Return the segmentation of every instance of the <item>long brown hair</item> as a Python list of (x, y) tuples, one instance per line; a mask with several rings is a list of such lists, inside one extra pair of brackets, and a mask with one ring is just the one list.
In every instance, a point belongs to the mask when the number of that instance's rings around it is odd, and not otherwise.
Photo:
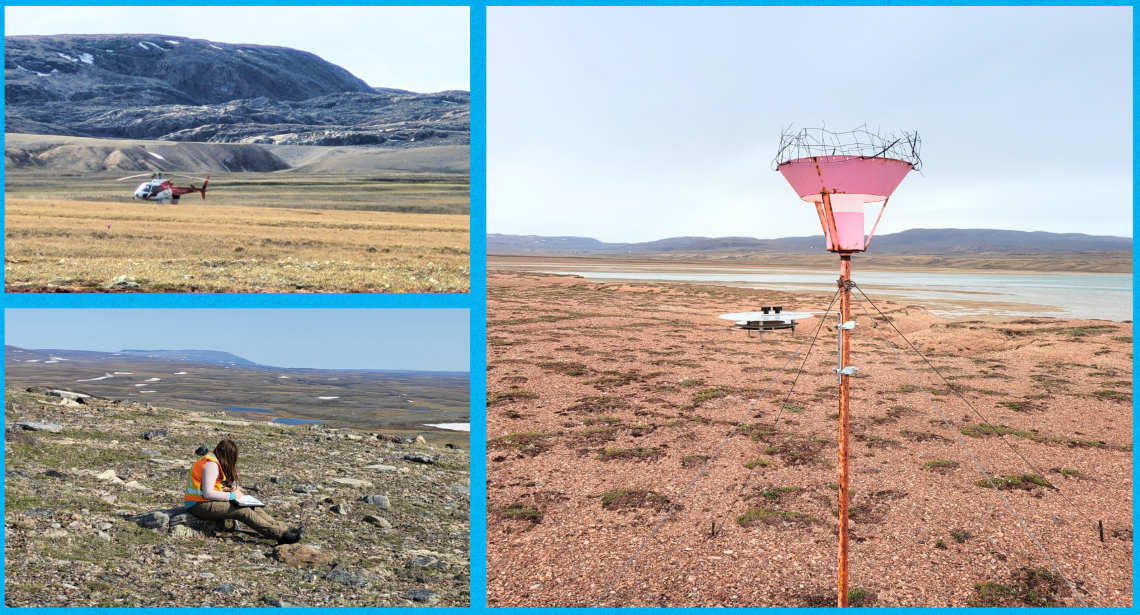
[(224, 439), (214, 449), (214, 455), (218, 460), (221, 470), (225, 477), (223, 484), (227, 487), (231, 487), (236, 483), (238, 476), (236, 465), (239, 454), (239, 450), (237, 444), (233, 441), (229, 439)]

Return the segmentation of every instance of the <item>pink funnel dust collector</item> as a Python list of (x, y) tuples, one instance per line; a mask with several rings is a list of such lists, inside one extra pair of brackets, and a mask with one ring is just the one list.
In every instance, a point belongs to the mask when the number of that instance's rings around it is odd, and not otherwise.
[[(839, 411), (838, 524), (838, 607), (848, 607), (849, 430), (850, 418), (850, 377), (858, 368), (849, 365), (850, 331), (857, 325), (851, 318), (850, 291), (851, 254), (867, 250), (889, 198), (907, 174), (921, 167), (919, 153), (921, 142), (917, 133), (905, 132), (885, 136), (867, 131), (865, 126), (849, 132), (837, 133), (821, 129), (803, 129), (797, 133), (783, 132), (774, 166), (791, 185), (801, 199), (814, 204), (822, 226), (827, 250), (840, 254), (838, 346)], [(865, 237), (864, 207), (867, 203), (880, 203), (880, 207), (870, 234)]]

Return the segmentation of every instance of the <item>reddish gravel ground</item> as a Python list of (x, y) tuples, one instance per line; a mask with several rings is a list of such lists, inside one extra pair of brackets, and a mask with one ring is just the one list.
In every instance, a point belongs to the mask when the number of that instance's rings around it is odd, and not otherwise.
[[(661, 607), (827, 606), (834, 604), (836, 583), (836, 412), (835, 334), (830, 317), (810, 354), (805, 344), (784, 373), (778, 371), (820, 320), (804, 321), (793, 338), (786, 332), (751, 338), (716, 316), (774, 304), (797, 310), (823, 310), (830, 296), (678, 284), (596, 284), (574, 277), (490, 272), (488, 336), (488, 605), (506, 607)], [(905, 607), (1073, 605), (1080, 604), (993, 490), (975, 485), (982, 477), (955, 438), (958, 434), (985, 469), (999, 478), (1035, 473), (1010, 445), (1041, 472), (1002, 492), (1090, 607), (1132, 606), (1132, 323), (1036, 318), (997, 323), (943, 321), (922, 308), (883, 301), (877, 304), (990, 423), (1005, 432), (1004, 439), (984, 432), (985, 423), (912, 352), (904, 356), (923, 388), (918, 388), (883, 340), (900, 338), (856, 309), (851, 362), (861, 370), (853, 381), (851, 586), (864, 606)], [(745, 421), (618, 581), (606, 587), (741, 419)], [(1105, 542), (1098, 539), (1096, 521), (1103, 519)]]

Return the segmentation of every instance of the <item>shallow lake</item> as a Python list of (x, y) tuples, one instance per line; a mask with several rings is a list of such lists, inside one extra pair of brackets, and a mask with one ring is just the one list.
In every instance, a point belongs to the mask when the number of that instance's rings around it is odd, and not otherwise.
[[(909, 300), (919, 304), (927, 304), (931, 311), (942, 316), (958, 318), (974, 316), (1043, 316), (1113, 320), (1118, 321), (1132, 319), (1132, 274), (1034, 274), (855, 271), (853, 278), (873, 302), (879, 297)], [(832, 293), (835, 289), (838, 272), (801, 270), (751, 270), (703, 268), (698, 272), (668, 272), (631, 267), (627, 269), (607, 266), (605, 271), (577, 268), (573, 270), (547, 270), (546, 273), (578, 275), (591, 280), (684, 281), (784, 290), (805, 290)]]

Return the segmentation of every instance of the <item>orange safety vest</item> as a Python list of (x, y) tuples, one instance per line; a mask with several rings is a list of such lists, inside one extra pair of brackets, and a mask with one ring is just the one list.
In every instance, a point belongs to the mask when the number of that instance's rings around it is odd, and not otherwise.
[(222, 489), (222, 482), (226, 479), (220, 463), (212, 452), (197, 461), (190, 470), (184, 496), (184, 501), (202, 502), (211, 501), (203, 496), (202, 485), (202, 478), (204, 468), (207, 462), (213, 462), (217, 464), (219, 469), (219, 477), (214, 486), (214, 490), (219, 491)]

